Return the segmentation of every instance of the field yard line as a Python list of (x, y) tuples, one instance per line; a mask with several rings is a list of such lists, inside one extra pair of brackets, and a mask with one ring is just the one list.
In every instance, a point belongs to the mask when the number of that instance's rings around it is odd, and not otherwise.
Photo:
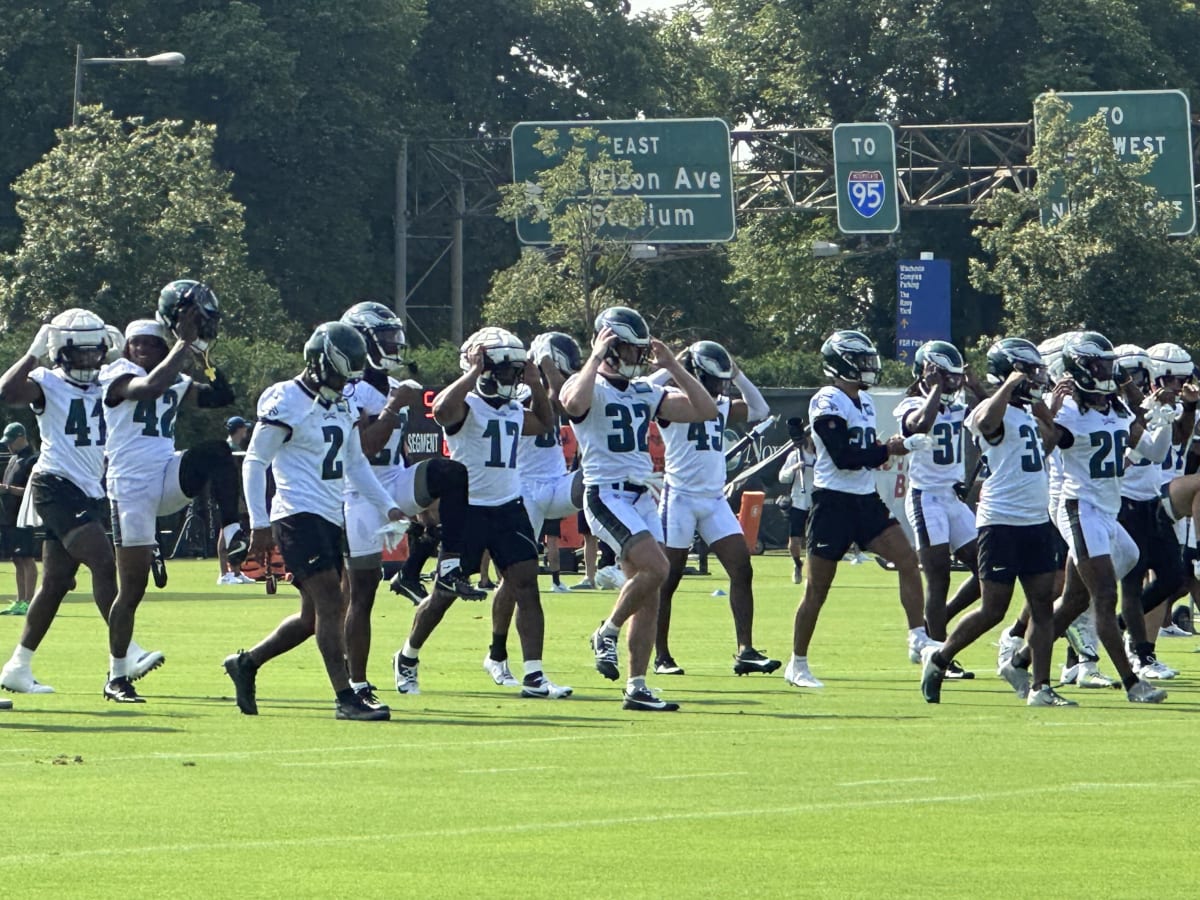
[(732, 777), (749, 775), (751, 773), (744, 771), (727, 771), (724, 772), (688, 773), (650, 776), (656, 780), (676, 780), (698, 778), (721, 777)]
[(108, 847), (70, 851), (53, 851), (0, 855), (0, 866), (53, 863), (79, 859), (174, 853), (220, 852), (343, 845), (348, 842), (357, 843), (402, 841), (410, 845), (414, 839), (440, 839), (498, 834), (545, 832), (565, 830), (588, 830), (623, 826), (766, 816), (846, 811), (876, 808), (979, 802), (1030, 796), (1076, 793), (1096, 790), (1163, 789), (1174, 791), (1200, 783), (1196, 781), (1132, 783), (1075, 783), (990, 792), (847, 801), (828, 801), (754, 809), (731, 809), (603, 818), (590, 818), (553, 822), (488, 825), (457, 829), (432, 829), (383, 835), (379, 834), (345, 835), (250, 841), (219, 841), (161, 845)]
[(367, 759), (349, 760), (339, 759), (334, 761), (294, 762), (282, 762), (277, 764), (283, 767), (319, 767), (323, 768), (331, 766), (362, 765), (379, 764), (391, 764), (395, 760), (385, 759)]
[(835, 786), (840, 787), (852, 787), (891, 784), (919, 783), (924, 782), (933, 782), (937, 779), (933, 777), (910, 777), (912, 778), (892, 779), (882, 779), (858, 781), (837, 783)]
[(510, 767), (504, 768), (489, 768), (479, 769), (459, 770), (458, 774), (489, 774), (554, 770), (561, 769), (561, 766), (549, 765), (547, 766)]

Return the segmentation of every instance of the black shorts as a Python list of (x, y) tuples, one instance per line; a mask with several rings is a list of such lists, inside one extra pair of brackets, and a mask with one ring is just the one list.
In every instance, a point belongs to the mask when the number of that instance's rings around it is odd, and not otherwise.
[(463, 553), (461, 559), (463, 571), (467, 574), (478, 574), (483, 551), (488, 551), (498, 570), (502, 572), (514, 564), (538, 559), (539, 550), (524, 503), (518, 498), (505, 504), (494, 507), (472, 505), (468, 507)]
[(552, 537), (557, 538), (561, 537), (561, 520), (557, 519), (549, 519), (544, 521), (539, 537), (539, 542), (546, 537)]
[(100, 522), (102, 529), (107, 521), (105, 498), (89, 498), (73, 481), (54, 474), (38, 472), (31, 477), (28, 488), (33, 491), (32, 498), (34, 509), (43, 522), (46, 539), (61, 542), (63, 538), (75, 529), (90, 522)]
[(1139, 554), (1138, 562), (1125, 579), (1139, 583), (1148, 570), (1154, 571), (1156, 579), (1166, 588), (1181, 586), (1185, 577), (1183, 558), (1173, 524), (1164, 511), (1160, 500), (1137, 501), (1123, 498), (1117, 520), (1138, 546)]
[(804, 537), (809, 514), (809, 509), (800, 509), (793, 506), (788, 510), (789, 526), (789, 537)]
[(592, 534), (590, 527), (586, 520), (586, 517), (582, 509), (577, 514), (577, 531), (582, 536), (588, 536)]
[(853, 543), (864, 549), (887, 528), (898, 524), (876, 492), (862, 495), (824, 489), (813, 491), (812, 507), (809, 514), (807, 537), (807, 553), (830, 561), (840, 561)]
[(335, 570), (340, 577), (343, 569), (344, 529), (314, 513), (296, 513), (272, 523), (273, 534), (286, 568), (293, 575), (293, 583), (298, 584), (307, 578), (327, 570)]
[(0, 543), (2, 543), (4, 556), (10, 558), (35, 557), (34, 529), (29, 527), (3, 526), (0, 530)]
[(1059, 566), (1056, 560), (1056, 545), (1054, 540), (1057, 530), (1048, 522), (1026, 526), (1002, 525), (990, 525), (979, 528), (978, 547), (978, 570), (980, 580), (1012, 585), (1020, 577), (1058, 572)]

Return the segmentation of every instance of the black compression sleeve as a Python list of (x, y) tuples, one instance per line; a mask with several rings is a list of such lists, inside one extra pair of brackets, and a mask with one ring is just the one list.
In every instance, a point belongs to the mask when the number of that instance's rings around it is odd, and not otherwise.
[(198, 392), (197, 397), (197, 405), (202, 408), (220, 408), (230, 405), (236, 398), (232, 387), (220, 370), (214, 369), (214, 376), (210, 385), (197, 385)]
[(841, 418), (830, 416), (816, 419), (812, 425), (838, 469), (855, 470), (866, 468), (875, 468), (883, 464), (888, 458), (887, 447), (877, 444), (866, 449), (850, 446), (846, 422)]

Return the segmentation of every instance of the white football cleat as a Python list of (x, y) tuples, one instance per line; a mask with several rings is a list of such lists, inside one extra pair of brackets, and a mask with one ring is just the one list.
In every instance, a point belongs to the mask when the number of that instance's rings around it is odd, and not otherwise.
[(31, 667), (18, 665), (11, 660), (0, 669), (0, 687), (6, 690), (17, 693), (47, 694), (54, 693), (54, 688), (48, 685), (42, 684), (33, 677)]
[(1003, 678), (1002, 671), (1004, 666), (1010, 662), (1012, 657), (1024, 644), (1024, 638), (1012, 636), (1007, 628), (1000, 633), (998, 644), (997, 675)]
[(1114, 680), (1100, 671), (1096, 662), (1082, 659), (1076, 668), (1076, 678), (1075, 682), (1078, 687), (1088, 689), (1099, 689), (1112, 688), (1117, 684)]
[(812, 674), (806, 661), (801, 663), (791, 660), (785, 669), (784, 674), (785, 681), (792, 686), (804, 688), (823, 688), (824, 684)]
[(237, 573), (231, 572), (227, 572), (218, 577), (216, 582), (218, 586), (229, 585), (236, 585), (242, 583)]
[(485, 655), (483, 662), (483, 667), (497, 685), (507, 687), (515, 687), (521, 684), (513, 675), (506, 660), (502, 661), (493, 660), (489, 655)]
[(1147, 682), (1139, 679), (1137, 683), (1127, 691), (1127, 700), (1134, 703), (1162, 703), (1167, 697), (1167, 692), (1160, 688), (1155, 688)]
[(150, 672), (162, 666), (165, 662), (165, 655), (158, 651), (143, 651), (139, 656), (128, 675), (130, 681), (139, 680)]
[(560, 699), (570, 697), (574, 691), (571, 687), (563, 685), (556, 685), (543, 675), (535, 683), (522, 683), (521, 696), (530, 698), (553, 699)]

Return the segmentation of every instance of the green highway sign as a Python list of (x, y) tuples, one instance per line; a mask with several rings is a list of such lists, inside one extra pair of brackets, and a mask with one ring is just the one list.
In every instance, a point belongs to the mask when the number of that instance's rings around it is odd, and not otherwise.
[[(535, 147), (541, 129), (555, 129), (559, 134), (559, 143), (564, 149), (570, 146), (570, 129), (588, 127), (599, 133), (604, 148), (614, 160), (628, 160), (633, 170), (629, 177), (621, 176), (613, 194), (635, 196), (646, 206), (640, 221), (615, 223), (603, 219), (604, 207), (598, 203), (595, 214), (602, 219), (600, 237), (632, 243), (709, 243), (730, 241), (736, 233), (735, 201), (732, 175), (729, 128), (722, 119), (619, 120), (585, 120), (517, 123), (511, 134), (514, 183), (535, 183), (539, 173), (556, 165), (556, 159), (548, 158)], [(527, 244), (550, 244), (548, 223), (517, 220), (518, 239)]]
[[(1111, 135), (1116, 153), (1123, 160), (1136, 160), (1145, 150), (1156, 154), (1153, 167), (1143, 181), (1156, 189), (1163, 200), (1176, 206), (1177, 218), (1170, 234), (1180, 236), (1196, 231), (1196, 206), (1194, 194), (1190, 109), (1188, 96), (1180, 90), (1061, 93), (1057, 95), (1071, 105), (1070, 121), (1082, 122), (1101, 112)], [(1042, 224), (1049, 224), (1066, 214), (1069, 204), (1065, 188), (1053, 191), (1049, 206), (1042, 210)]]
[(899, 230), (899, 220), (894, 131), (887, 123), (848, 123), (836, 125), (833, 130), (833, 144), (837, 205), (838, 230), (848, 234), (893, 233)]

